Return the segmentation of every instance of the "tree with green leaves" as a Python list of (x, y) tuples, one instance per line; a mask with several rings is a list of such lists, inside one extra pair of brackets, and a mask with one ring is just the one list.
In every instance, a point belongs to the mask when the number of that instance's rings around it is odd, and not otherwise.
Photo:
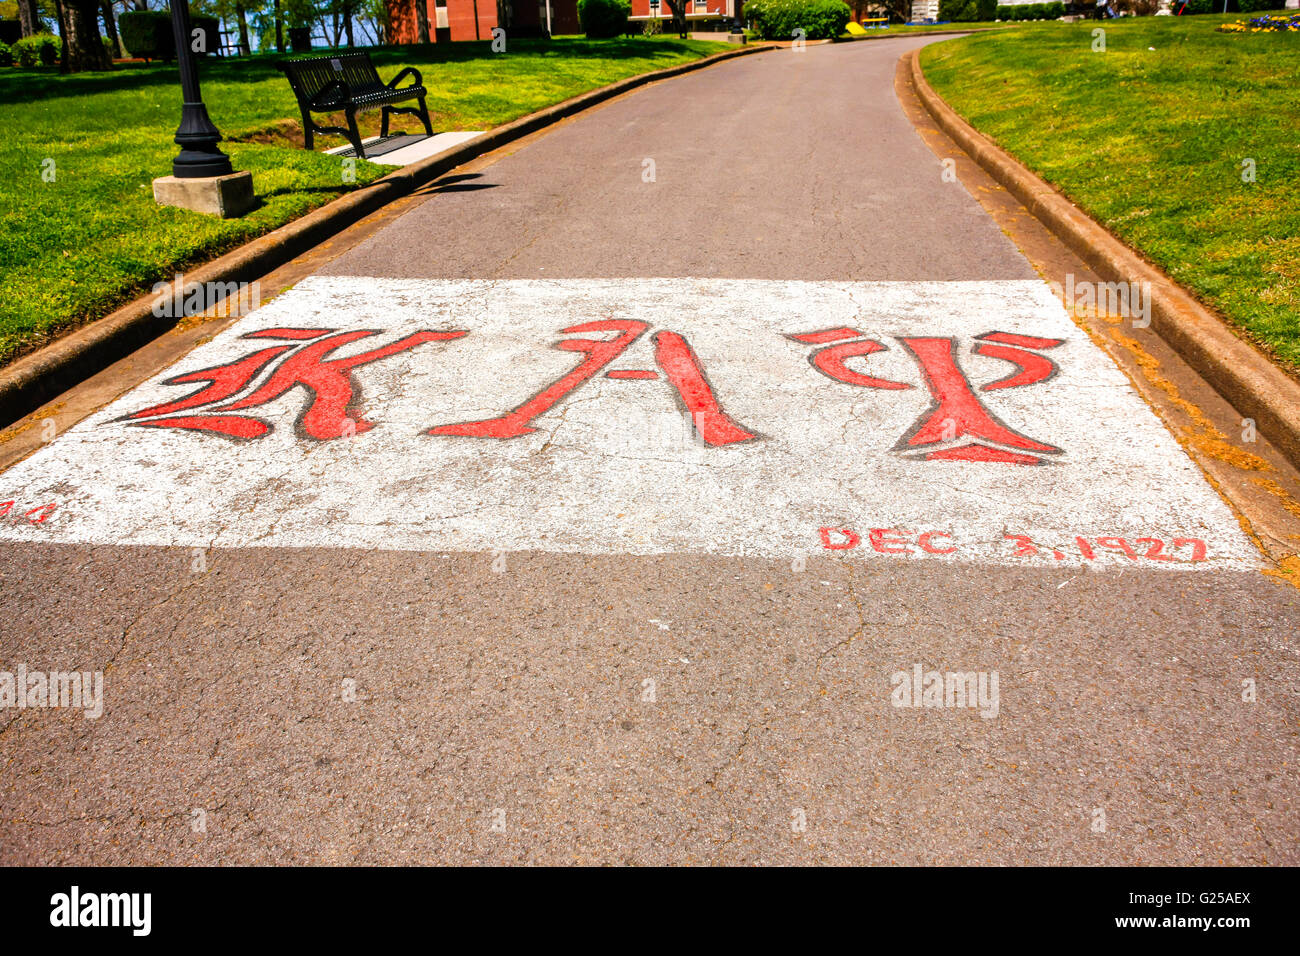
[(203, 4), (191, 4), (192, 11), (212, 14), (228, 24), (234, 23), (238, 38), (236, 45), (239, 54), (247, 56), (252, 52), (249, 24), (249, 12), (259, 0), (212, 0), (212, 2)]

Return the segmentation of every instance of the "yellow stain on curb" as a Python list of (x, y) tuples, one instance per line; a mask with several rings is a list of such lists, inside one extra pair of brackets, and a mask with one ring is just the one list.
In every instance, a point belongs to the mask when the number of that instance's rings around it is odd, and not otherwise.
[(1290, 555), (1277, 562), (1276, 568), (1266, 569), (1261, 573), (1282, 580), (1300, 590), (1300, 555)]
[(1272, 479), (1263, 477), (1251, 478), (1251, 482), (1280, 499), (1283, 509), (1300, 518), (1300, 504), (1282, 486)]
[[(1151, 384), (1167, 394), (1171, 401), (1193, 421), (1193, 427), (1182, 426), (1181, 430), (1186, 441), (1208, 456), (1225, 462), (1243, 470), (1256, 471), (1269, 471), (1273, 468), (1265, 459), (1239, 448), (1229, 442), (1226, 435), (1218, 429), (1199, 407), (1181, 396), (1177, 385), (1160, 373), (1160, 361), (1146, 351), (1136, 340), (1126, 335), (1118, 328), (1111, 328), (1111, 335), (1117, 343), (1132, 353), (1144, 376)], [(1107, 316), (1107, 321), (1120, 321)]]
[(3, 444), (32, 428), (42, 425), (44, 421), (49, 419), (56, 414), (66, 406), (67, 402), (56, 402), (45, 406), (45, 417), (39, 418), (30, 415), (0, 432), (0, 444)]

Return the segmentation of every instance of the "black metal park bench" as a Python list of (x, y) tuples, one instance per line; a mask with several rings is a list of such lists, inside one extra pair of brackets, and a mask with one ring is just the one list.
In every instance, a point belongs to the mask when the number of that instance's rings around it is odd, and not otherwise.
[[(381, 136), (387, 137), (390, 113), (410, 114), (420, 118), (428, 135), (433, 135), (425, 100), (426, 91), (420, 72), (412, 67), (403, 68), (388, 84), (382, 82), (367, 52), (350, 52), (326, 56), (284, 60), (278, 65), (286, 75), (296, 96), (302, 115), (306, 149), (312, 150), (315, 133), (343, 135), (351, 143), (358, 158), (365, 158), (364, 149), (356, 122), (357, 113), (382, 109)], [(318, 126), (312, 119), (312, 113), (333, 113), (345, 112), (347, 128)], [(413, 99), (418, 101), (418, 108), (392, 105)], [(414, 83), (403, 87), (397, 85), (410, 75)]]

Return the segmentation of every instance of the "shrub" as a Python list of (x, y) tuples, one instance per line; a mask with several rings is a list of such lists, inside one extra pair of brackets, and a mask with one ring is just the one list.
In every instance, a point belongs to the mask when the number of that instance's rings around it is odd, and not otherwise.
[(937, 19), (941, 21), (954, 22), (971, 22), (975, 20), (977, 15), (976, 8), (976, 0), (940, 0)]
[(743, 9), (764, 40), (790, 40), (796, 30), (802, 29), (806, 39), (834, 39), (842, 34), (851, 16), (850, 8), (841, 0), (750, 0)]
[(17, 59), (19, 65), (25, 68), (31, 68), (37, 65), (52, 66), (58, 61), (61, 51), (61, 41), (52, 35), (43, 33), (19, 39), (12, 47), (13, 56)]
[(1185, 14), (1207, 14), (1215, 12), (1214, 0), (1189, 0), (1184, 11)]
[(1065, 6), (1063, 2), (1052, 2), (1001, 6), (997, 8), (998, 19), (1020, 21), (1057, 19), (1065, 15)]
[[(134, 58), (170, 60), (175, 57), (175, 46), (170, 13), (165, 11), (140, 11), (130, 10), (119, 15), (118, 23), (121, 40), (127, 51)], [(215, 17), (191, 15), (192, 29), (204, 31), (202, 54), (214, 53), (219, 47), (219, 23)]]
[(13, 65), (13, 53), (8, 44), (0, 40), (0, 67), (8, 67)]
[(998, 11), (1009, 8), (998, 7), (995, 0), (940, 0), (938, 16), (938, 21), (959, 22), (992, 21), (998, 15)]
[(1275, 10), (1285, 8), (1285, 0), (1238, 0), (1240, 13), (1250, 13), (1260, 11)]
[(585, 34), (590, 38), (604, 38), (619, 37), (625, 32), (631, 12), (631, 0), (578, 0), (577, 10), (580, 23)]
[[(170, 16), (156, 11), (142, 11), (131, 10), (120, 13), (118, 23), (119, 34), (126, 51), (133, 57), (148, 59), (158, 58), (165, 59), (174, 55), (174, 41), (170, 28)], [(164, 24), (167, 28), (164, 34)]]

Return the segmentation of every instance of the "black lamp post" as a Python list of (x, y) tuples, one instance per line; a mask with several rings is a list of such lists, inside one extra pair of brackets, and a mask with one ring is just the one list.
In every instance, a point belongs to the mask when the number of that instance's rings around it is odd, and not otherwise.
[(196, 64), (190, 47), (191, 23), (187, 0), (170, 0), (174, 38), (183, 94), (182, 118), (174, 140), (182, 149), (173, 162), (173, 175), (178, 178), (200, 178), (230, 175), (233, 171), (229, 157), (216, 147), (222, 136), (209, 117), (201, 96)]

